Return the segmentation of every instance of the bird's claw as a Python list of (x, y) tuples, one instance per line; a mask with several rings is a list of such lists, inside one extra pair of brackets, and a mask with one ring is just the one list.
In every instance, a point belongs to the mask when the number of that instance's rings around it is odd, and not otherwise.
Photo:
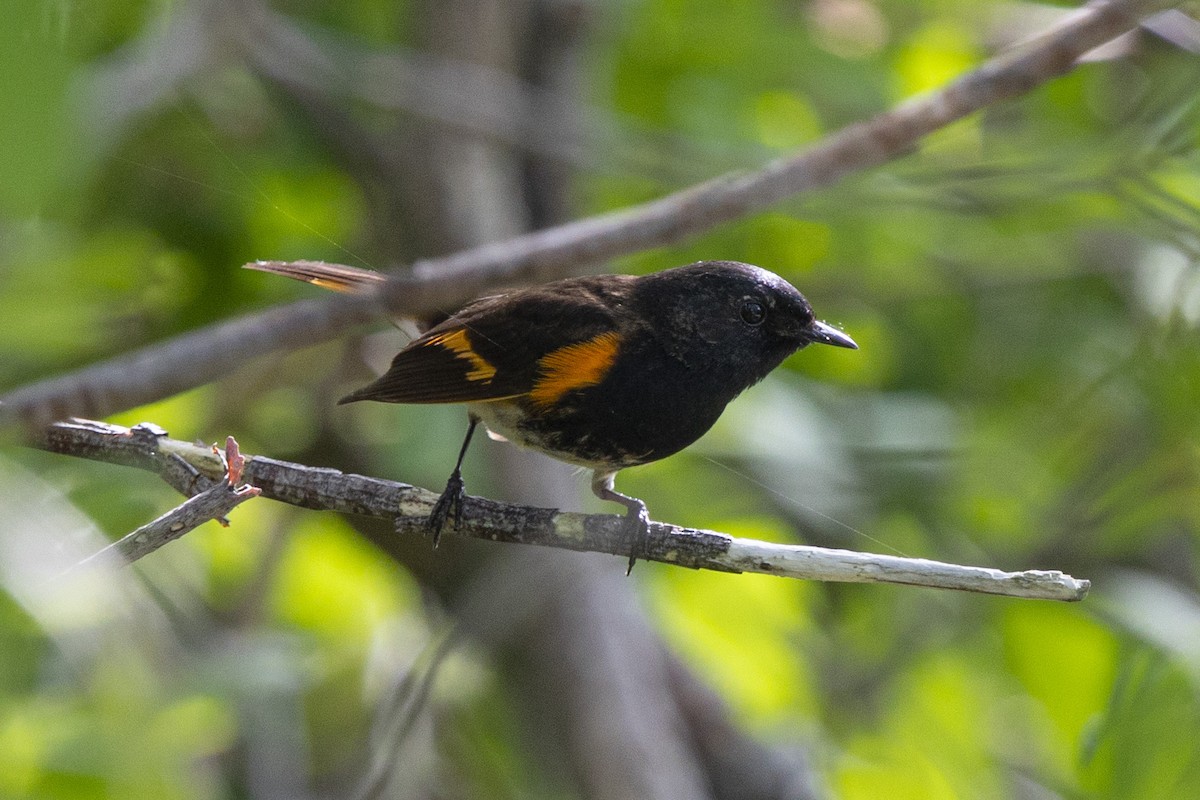
[(441, 532), (448, 520), (453, 519), (453, 524), (456, 529), (461, 521), (465, 496), (465, 485), (460, 472), (456, 470), (450, 477), (444, 490), (431, 512), (427, 524), (428, 529), (432, 537), (434, 548), (438, 546)]
[(643, 503), (635, 507), (630, 507), (625, 519), (624, 524), (627, 538), (630, 543), (630, 552), (626, 575), (629, 576), (640, 554), (644, 552), (645, 546), (649, 533), (649, 518), (647, 508)]

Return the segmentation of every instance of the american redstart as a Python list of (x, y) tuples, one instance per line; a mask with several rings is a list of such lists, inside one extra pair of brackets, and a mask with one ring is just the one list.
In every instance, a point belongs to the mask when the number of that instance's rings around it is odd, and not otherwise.
[[(374, 382), (342, 398), (339, 403), (367, 400), (396, 403), (466, 403), (470, 423), (455, 468), (428, 521), (435, 543), (448, 518), (458, 525), (465, 493), (460, 467), (476, 427), (482, 420), (490, 434), (593, 471), (591, 489), (599, 498), (624, 504), (631, 543), (630, 570), (650, 523), (644, 502), (614, 490), (614, 477), (619, 470), (665, 458), (694, 442), (712, 426), (732, 398), (759, 381), (795, 351), (813, 342), (858, 349), (852, 338), (815, 318), (809, 302), (787, 281), (759, 267), (733, 261), (704, 261), (644, 276), (608, 275), (569, 278), (530, 288), (478, 299), (424, 332), (396, 355), (388, 371)], [(338, 291), (361, 291), (387, 279), (379, 273), (317, 262), (262, 262), (247, 266), (285, 275)]]

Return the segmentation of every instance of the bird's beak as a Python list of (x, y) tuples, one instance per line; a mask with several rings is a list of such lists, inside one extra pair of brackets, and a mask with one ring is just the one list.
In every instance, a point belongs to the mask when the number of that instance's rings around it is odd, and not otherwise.
[(826, 344), (851, 349), (858, 349), (858, 345), (845, 333), (825, 323), (814, 320), (804, 333), (810, 342)]

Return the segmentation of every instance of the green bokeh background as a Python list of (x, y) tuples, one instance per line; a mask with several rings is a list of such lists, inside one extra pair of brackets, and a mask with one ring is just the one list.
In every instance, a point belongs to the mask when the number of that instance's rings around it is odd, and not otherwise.
[[(890, 587), (820, 585), (641, 565), (631, 579), (669, 645), (729, 703), (738, 722), (766, 742), (805, 747), (831, 798), (1200, 798), (1200, 535), (1200, 60), (1147, 34), (1124, 59), (1091, 63), (1027, 96), (940, 130), (909, 157), (685, 243), (620, 259), (613, 269), (641, 273), (713, 256), (751, 261), (782, 273), (861, 344), (861, 351), (805, 351), (736, 402), (709, 436), (681, 456), (621, 474), (621, 489), (647, 500), (656, 519), (775, 541), (798, 541), (999, 567), (1060, 569), (1095, 582), (1085, 603), (1064, 605)], [(414, 577), (338, 517), (253, 501), (138, 564), (57, 595), (42, 592), (38, 547), (80, 552), (132, 530), (178, 502), (153, 476), (10, 446), (0, 452), (0, 798), (254, 798), (254, 741), (279, 742), (308, 773), (294, 776), (297, 797), (351, 775), (396, 666), (417, 663), (441, 624)], [(234, 61), (219, 63), (114, 131), (80, 109), (131, 98), (86, 96), (104, 67), (188, 9), (189, 2), (23, 0), (6, 9), (0, 40), (0, 392), (231, 316), (312, 294), (309, 288), (238, 269), (252, 258), (316, 258), (387, 268), (368, 223), (371, 198), (266, 86)], [(1000, 2), (642, 0), (593, 7), (584, 49), (587, 102), (611, 117), (625, 143), (573, 177), (578, 216), (622, 207), (734, 168), (750, 168), (951, 79), (993, 53), (1000, 20), (1031, 20), (1033, 8)], [(237, 438), (246, 452), (307, 458), (330, 425), (374, 459), (375, 474), (438, 487), (463, 427), (455, 408), (332, 408), (329, 401), (364, 373), (315, 389), (348, 355), (345, 341), (267, 359), (222, 381), (113, 418), (122, 425), (151, 420), (183, 439)], [(484, 653), (459, 648), (436, 675), (437, 761), (412, 767), (445, 776), (445, 797), (573, 797), (540, 773), (515, 733), (520, 717)], [(412, 8), (390, 0), (325, 4), (291, 0), (272, 5), (309, 29), (365, 49), (411, 45)], [(468, 461), (471, 491), (488, 494), (487, 443)]]

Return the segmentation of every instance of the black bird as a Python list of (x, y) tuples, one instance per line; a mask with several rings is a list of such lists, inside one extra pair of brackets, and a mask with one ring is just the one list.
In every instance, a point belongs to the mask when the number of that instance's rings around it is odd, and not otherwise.
[[(767, 375), (789, 355), (813, 342), (857, 349), (852, 338), (815, 318), (809, 302), (787, 281), (762, 268), (734, 261), (704, 261), (644, 276), (606, 275), (572, 278), (476, 300), (421, 335), (396, 355), (389, 370), (374, 382), (344, 397), (340, 403), (368, 400), (397, 403), (465, 403), (470, 423), (453, 472), (428, 521), (435, 543), (448, 518), (458, 522), (465, 493), (460, 467), (478, 422), (482, 421), (492, 435), (593, 471), (592, 490), (600, 498), (624, 504), (631, 543), (631, 570), (650, 522), (644, 502), (613, 489), (618, 470), (668, 457), (694, 442), (711, 427), (731, 400)], [(319, 263), (285, 264), (266, 262), (247, 266), (283, 274), (340, 291), (354, 291), (386, 280), (378, 273)]]

